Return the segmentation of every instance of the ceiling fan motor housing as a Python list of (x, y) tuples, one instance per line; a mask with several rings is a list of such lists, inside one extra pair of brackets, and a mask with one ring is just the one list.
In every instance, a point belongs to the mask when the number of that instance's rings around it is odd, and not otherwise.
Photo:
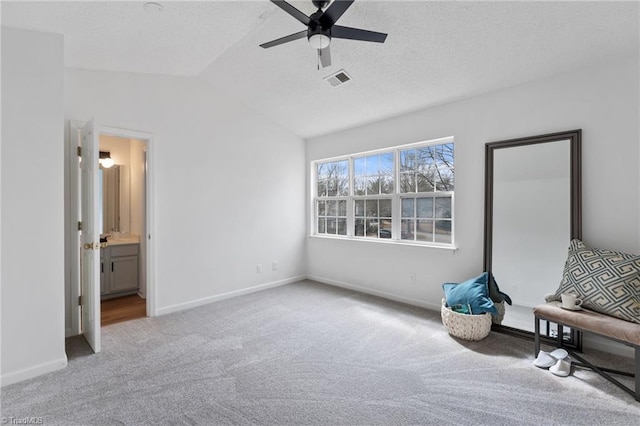
[(330, 1), (328, 0), (312, 0), (312, 3), (319, 9), (323, 9), (327, 6)]
[(321, 10), (319, 10), (310, 16), (310, 21), (308, 25), (307, 36), (309, 42), (312, 47), (316, 49), (323, 49), (327, 47), (330, 43), (331, 39), (331, 26), (324, 27), (320, 21), (320, 17), (324, 14)]

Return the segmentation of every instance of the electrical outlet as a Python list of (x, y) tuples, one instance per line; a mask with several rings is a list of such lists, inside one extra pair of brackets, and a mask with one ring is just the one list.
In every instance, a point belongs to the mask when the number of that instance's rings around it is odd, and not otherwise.
[(415, 273), (411, 273), (409, 279), (410, 283), (415, 283), (416, 281), (416, 275)]
[(263, 272), (262, 271), (262, 264), (257, 264), (256, 268), (256, 272), (259, 273)]
[(272, 269), (273, 271), (277, 271), (278, 269), (278, 263), (277, 261), (273, 261), (272, 264)]

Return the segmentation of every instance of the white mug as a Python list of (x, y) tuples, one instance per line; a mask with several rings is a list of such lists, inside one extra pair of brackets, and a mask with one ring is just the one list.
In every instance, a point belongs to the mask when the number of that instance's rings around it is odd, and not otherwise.
[(569, 309), (576, 309), (582, 305), (583, 301), (583, 300), (577, 297), (576, 295), (568, 293), (563, 293), (562, 295), (561, 293), (562, 305), (563, 307)]

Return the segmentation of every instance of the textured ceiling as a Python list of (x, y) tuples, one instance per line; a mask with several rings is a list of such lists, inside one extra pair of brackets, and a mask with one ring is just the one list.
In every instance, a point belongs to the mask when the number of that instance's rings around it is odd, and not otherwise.
[[(311, 137), (549, 76), (626, 57), (639, 56), (639, 2), (484, 2), (378, 1), (356, 0), (338, 24), (389, 33), (384, 44), (335, 39), (331, 43), (333, 66), (318, 71), (316, 54), (303, 39), (265, 50), (259, 44), (305, 29), (301, 24), (268, 1), (200, 2), (162, 2), (165, 10), (156, 14), (145, 12), (140, 2), (82, 2), (2, 3), (2, 24), (8, 26), (65, 34), (65, 65), (69, 67), (177, 75), (196, 76), (303, 137)], [(333, 88), (322, 78), (344, 68), (354, 80)], [(314, 11), (310, 0), (291, 2), (308, 15)]]

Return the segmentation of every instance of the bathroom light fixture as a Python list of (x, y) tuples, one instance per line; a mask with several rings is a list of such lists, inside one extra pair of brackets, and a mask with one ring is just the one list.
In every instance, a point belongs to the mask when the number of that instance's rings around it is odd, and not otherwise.
[(104, 168), (108, 168), (112, 167), (115, 163), (114, 161), (111, 157), (109, 152), (100, 151), (99, 154), (99, 164)]

